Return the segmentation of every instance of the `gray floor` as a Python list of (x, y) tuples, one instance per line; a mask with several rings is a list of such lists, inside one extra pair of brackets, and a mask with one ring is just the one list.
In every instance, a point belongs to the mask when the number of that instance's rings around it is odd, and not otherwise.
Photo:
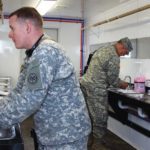
[[(134, 148), (124, 141), (109, 131), (108, 132), (105, 136), (104, 138), (105, 144), (101, 146), (103, 147), (99, 147), (95, 150), (121, 150), (119, 149), (124, 150), (135, 150)], [(31, 117), (27, 119), (21, 124), (21, 129), (23, 137), (24, 142), (25, 150), (34, 150), (34, 145), (33, 140), (30, 135), (30, 132), (31, 128), (33, 125), (32, 117)]]

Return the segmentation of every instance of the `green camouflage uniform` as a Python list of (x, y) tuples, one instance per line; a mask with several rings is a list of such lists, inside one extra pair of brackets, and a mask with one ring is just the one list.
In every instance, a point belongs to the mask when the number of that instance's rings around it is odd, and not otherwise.
[(119, 83), (119, 77), (118, 79), (120, 66), (120, 61), (119, 57), (116, 52), (115, 48), (112, 44), (97, 50), (94, 54), (92, 58), (87, 71), (80, 80), (81, 88), (84, 94), (88, 107), (90, 115), (92, 122), (92, 127), (93, 127), (92, 131), (94, 136), (98, 138), (100, 138), (105, 134), (107, 126), (108, 112), (107, 87), (108, 89), (110, 86), (117, 87)]

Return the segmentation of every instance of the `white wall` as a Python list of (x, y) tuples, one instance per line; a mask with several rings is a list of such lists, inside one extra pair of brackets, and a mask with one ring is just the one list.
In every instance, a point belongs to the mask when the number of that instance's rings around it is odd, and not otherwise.
[[(85, 49), (86, 49), (85, 54), (86, 59), (87, 59), (90, 49), (90, 45), (101, 43), (116, 41), (123, 37), (129, 36), (128, 37), (131, 39), (139, 38), (144, 37), (150, 37), (150, 31), (149, 33), (150, 25), (150, 9), (148, 9), (137, 13), (123, 18), (95, 27), (88, 28), (85, 30), (86, 38), (85, 44), (86, 42)], [(93, 16), (87, 20), (86, 21), (87, 24), (85, 26), (87, 27), (94, 24), (122, 14), (138, 8), (144, 6), (148, 4), (150, 4), (150, 1), (148, 0), (131, 0), (126, 3), (124, 3), (114, 8), (103, 13), (96, 13), (95, 16), (91, 10)], [(99, 6), (95, 4), (97, 8)], [(93, 8), (89, 8), (90, 10)], [(95, 10), (97, 9), (95, 8), (94, 8)]]
[[(0, 76), (10, 76), (12, 77), (12, 81), (13, 87), (14, 87), (18, 79), (19, 74), (20, 70), (20, 67), (22, 63), (23, 56), (20, 52), (25, 50), (17, 50), (14, 45), (12, 41), (8, 37), (9, 28), (8, 25), (8, 21), (6, 18), (4, 21), (4, 24), (0, 26), (0, 38), (1, 36), (0, 45)], [(69, 56), (72, 61), (74, 65), (78, 76), (79, 76), (80, 68), (80, 38), (81, 24), (79, 23), (72, 23), (58, 22), (44, 21), (44, 27), (47, 28), (57, 28), (58, 30), (58, 42), (63, 46), (65, 50), (67, 55)]]
[(79, 76), (80, 70), (80, 40), (81, 28), (81, 24), (79, 23), (73, 23), (57, 22), (45, 21), (44, 23), (44, 27), (47, 28), (58, 28), (58, 41), (63, 47), (66, 52), (67, 56), (72, 60), (73, 64), (74, 65), (78, 76)]
[(5, 23), (1, 25), (0, 26), (0, 77), (3, 76), (7, 76), (12, 78), (12, 84), (13, 86), (16, 82), (17, 81), (20, 69), (20, 51), (16, 49), (13, 43), (8, 37), (8, 33), (9, 29), (7, 20), (5, 20)]

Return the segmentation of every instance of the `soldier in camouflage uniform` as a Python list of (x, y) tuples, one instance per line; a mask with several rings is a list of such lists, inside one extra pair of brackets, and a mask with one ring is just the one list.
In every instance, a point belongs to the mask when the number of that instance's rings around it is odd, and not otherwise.
[(123, 88), (126, 88), (128, 84), (120, 80), (118, 76), (119, 76), (120, 64), (120, 57), (118, 56), (123, 56), (127, 54), (132, 50), (132, 46), (130, 41), (128, 38), (124, 38), (119, 41), (113, 45), (109, 45), (105, 46), (104, 47), (97, 50), (94, 54), (92, 58), (86, 73), (83, 76), (80, 80), (81, 87), (85, 97), (89, 110), (90, 115), (92, 122), (92, 134), (95, 139), (99, 139), (100, 140), (105, 133), (107, 128), (108, 111), (107, 90), (110, 86), (114, 87), (118, 87), (119, 86)]
[(23, 7), (10, 14), (9, 19), (9, 23), (11, 30), (9, 33), (9, 37), (12, 39), (15, 44), (16, 48), (21, 49), (26, 48), (26, 59), (22, 70), (20, 75), (19, 80), (15, 89), (11, 91), (9, 95), (0, 101), (0, 127), (8, 127), (21, 122), (31, 115), (34, 114), (34, 121), (35, 127), (34, 127), (37, 137), (39, 146), (39, 150), (87, 150), (87, 144), (88, 136), (91, 130), (91, 126), (89, 117), (84, 98), (82, 93), (80, 89), (79, 83), (76, 77), (74, 68), (68, 57), (66, 57), (64, 52), (61, 47), (57, 43), (53, 41), (48, 37), (43, 34), (43, 24), (42, 19), (38, 12), (34, 8), (28, 7)]

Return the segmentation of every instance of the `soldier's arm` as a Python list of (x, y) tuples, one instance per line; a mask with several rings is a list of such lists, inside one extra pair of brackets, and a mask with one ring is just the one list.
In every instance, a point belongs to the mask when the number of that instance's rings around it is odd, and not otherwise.
[(114, 58), (116, 57), (112, 58), (108, 61), (108, 62), (107, 76), (108, 84), (113, 87), (118, 87), (119, 85), (119, 70), (120, 72), (119, 60), (117, 59)]
[[(20, 92), (17, 90), (13, 90), (9, 95), (0, 101), (0, 126), (7, 127), (13, 125), (13, 124), (21, 122), (29, 116), (37, 111), (41, 105), (47, 93), (47, 90), (49, 85), (53, 78), (53, 66), (49, 66), (49, 68), (47, 68), (48, 65), (46, 59), (44, 64), (43, 62), (42, 64), (42, 60), (35, 60), (29, 67), (27, 71), (27, 76), (26, 74), (25, 82), (22, 88), (21, 92)], [(47, 71), (48, 69), (48, 73)]]

